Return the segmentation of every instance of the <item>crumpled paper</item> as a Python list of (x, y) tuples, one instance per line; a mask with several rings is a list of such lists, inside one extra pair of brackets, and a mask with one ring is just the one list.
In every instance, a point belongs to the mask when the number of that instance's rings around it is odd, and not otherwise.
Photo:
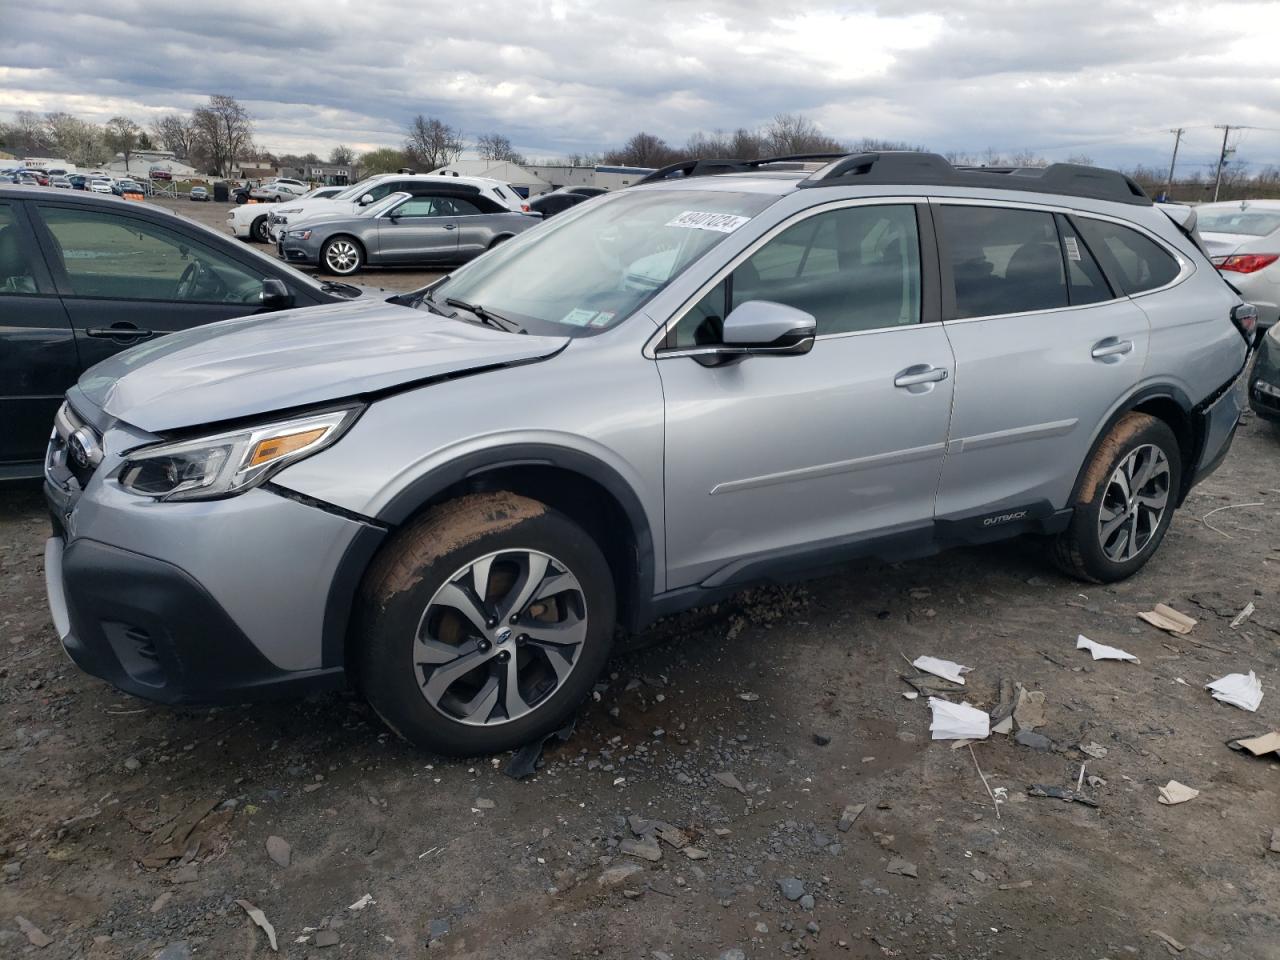
[(964, 703), (956, 704), (934, 697), (929, 697), (929, 704), (932, 714), (930, 729), (933, 740), (961, 740), (986, 739), (990, 733), (990, 719), (987, 713)]
[(1263, 696), (1260, 682), (1256, 677), (1254, 672), (1250, 671), (1247, 675), (1236, 673), (1227, 675), (1206, 685), (1206, 689), (1212, 690), (1213, 698), (1251, 712), (1255, 712)]

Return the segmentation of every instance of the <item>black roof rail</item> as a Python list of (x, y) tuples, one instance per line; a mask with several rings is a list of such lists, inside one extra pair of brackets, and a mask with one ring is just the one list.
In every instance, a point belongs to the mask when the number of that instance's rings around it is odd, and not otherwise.
[(792, 163), (837, 160), (847, 155), (842, 153), (814, 153), (789, 155), (748, 160), (738, 159), (690, 159), (668, 165), (656, 170), (637, 181), (636, 185), (677, 178), (749, 172), (769, 164), (780, 163)]
[(875, 185), (918, 185), (999, 189), (1082, 197), (1146, 206), (1152, 203), (1140, 186), (1128, 177), (1117, 171), (1073, 164), (1058, 163), (1039, 168), (995, 167), (956, 167), (938, 154), (902, 151), (847, 155), (822, 168), (797, 185), (803, 188), (858, 184)]

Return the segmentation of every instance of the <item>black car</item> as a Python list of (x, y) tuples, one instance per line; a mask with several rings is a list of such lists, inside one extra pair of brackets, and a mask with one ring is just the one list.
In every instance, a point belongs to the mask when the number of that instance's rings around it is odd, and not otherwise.
[(55, 413), (65, 392), (89, 366), (131, 345), (192, 326), (260, 312), (351, 300), (362, 295), (362, 289), (341, 283), (321, 283), (214, 230), (158, 207), (87, 193), (47, 191), (18, 186), (0, 186), (0, 393), (0, 480), (38, 476)]
[(531, 212), (541, 214), (545, 219), (608, 191), (603, 188), (588, 186), (564, 187), (535, 198), (529, 202)]
[(1280, 324), (1275, 324), (1261, 340), (1249, 379), (1249, 397), (1251, 407), (1260, 418), (1270, 421), (1275, 430), (1280, 433)]

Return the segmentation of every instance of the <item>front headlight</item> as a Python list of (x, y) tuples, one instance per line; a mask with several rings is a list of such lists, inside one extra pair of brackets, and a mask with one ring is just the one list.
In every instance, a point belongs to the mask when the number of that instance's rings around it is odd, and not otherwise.
[(132, 452), (116, 473), (120, 484), (131, 493), (165, 501), (204, 500), (236, 495), (262, 483), (281, 468), (320, 451), (336, 442), (362, 412), (363, 407), (349, 407), (196, 439), (145, 447)]
[(287, 237), (304, 241), (309, 239), (311, 235), (311, 230), (297, 230), (295, 231), (290, 231), (286, 233)]

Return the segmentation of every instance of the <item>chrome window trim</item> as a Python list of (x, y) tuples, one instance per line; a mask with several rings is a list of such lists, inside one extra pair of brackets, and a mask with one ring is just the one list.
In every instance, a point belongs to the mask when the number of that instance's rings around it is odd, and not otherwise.
[[(1076, 208), (1038, 203), (1024, 203), (1015, 201), (971, 198), (929, 197), (930, 205), (935, 207), (949, 205), (994, 207), (1031, 210), (1036, 212), (1057, 213), (1078, 218), (1105, 221), (1134, 230), (1156, 244), (1179, 264), (1179, 272), (1172, 280), (1162, 286), (1131, 295), (1125, 294), (1106, 300), (1046, 309), (951, 319), (944, 319), (944, 324), (955, 324), (994, 319), (1074, 311), (1132, 300), (1165, 291), (1183, 282), (1196, 272), (1195, 264), (1165, 241), (1140, 224), (1122, 218)], [(935, 220), (935, 230), (940, 231), (942, 227)]]
[[(783, 231), (814, 216), (837, 209), (860, 206), (915, 205), (927, 202), (928, 198), (922, 195), (910, 196), (885, 196), (850, 198), (829, 201), (798, 211), (775, 225), (741, 251), (700, 286), (691, 297), (681, 304), (668, 320), (658, 325), (657, 331), (646, 341), (641, 354), (650, 360), (711, 354), (721, 352), (718, 346), (695, 347), (659, 351), (657, 346), (680, 321), (706, 294), (752, 255)], [(814, 341), (893, 330), (912, 329), (929, 325), (918, 321), (911, 324), (899, 324), (866, 330), (824, 334), (815, 337)]]

